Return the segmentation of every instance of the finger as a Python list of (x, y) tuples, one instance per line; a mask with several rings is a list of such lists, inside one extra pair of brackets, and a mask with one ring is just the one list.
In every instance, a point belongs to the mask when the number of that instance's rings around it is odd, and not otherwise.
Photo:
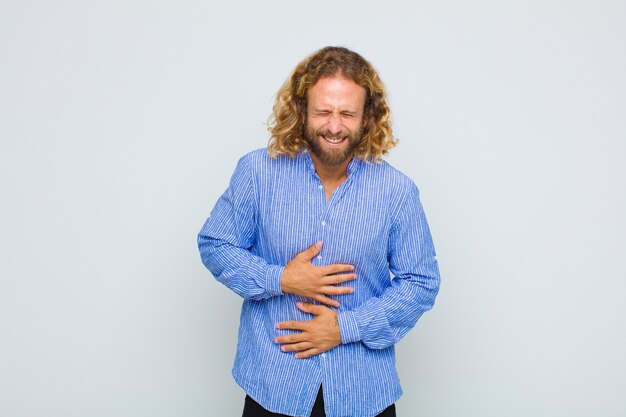
[(351, 274), (341, 274), (329, 275), (325, 276), (323, 280), (325, 284), (337, 284), (347, 282), (353, 280), (357, 278), (357, 275), (353, 273), (349, 273)]
[(350, 272), (354, 270), (355, 269), (354, 265), (348, 264), (330, 264), (332, 265), (328, 265), (319, 267), (324, 275), (328, 275), (335, 274), (343, 272)]
[(281, 351), (286, 352), (297, 352), (313, 348), (313, 344), (309, 342), (299, 342), (301, 343), (296, 343), (288, 344), (281, 346)]
[(296, 305), (301, 311), (312, 314), (317, 316), (318, 315), (323, 314), (325, 310), (329, 310), (329, 308), (321, 305), (314, 304), (303, 302), (297, 302)]
[(311, 246), (307, 249), (297, 254), (296, 257), (297, 257), (303, 260), (310, 261), (320, 252), (322, 247), (322, 243), (321, 241), (317, 241), (314, 245)]
[(335, 295), (350, 294), (354, 292), (354, 288), (350, 287), (336, 286), (324, 286), (319, 290), (323, 293), (329, 295)]
[(276, 324), (276, 328), (279, 329), (298, 330), (302, 330), (300, 331), (306, 330), (307, 327), (306, 322), (300, 321), (288, 321), (284, 322), (280, 322)]
[(299, 359), (309, 358), (309, 357), (322, 353), (322, 351), (316, 348), (312, 348), (304, 351), (299, 352), (295, 354), (295, 357)]
[(274, 338), (274, 342), (277, 344), (290, 344), (302, 342), (306, 341), (307, 337), (302, 333), (298, 333), (296, 334), (292, 334), (288, 335), (278, 336)]
[(313, 298), (323, 304), (334, 307), (338, 307), (341, 305), (338, 301), (328, 297), (328, 296), (321, 294), (316, 296)]

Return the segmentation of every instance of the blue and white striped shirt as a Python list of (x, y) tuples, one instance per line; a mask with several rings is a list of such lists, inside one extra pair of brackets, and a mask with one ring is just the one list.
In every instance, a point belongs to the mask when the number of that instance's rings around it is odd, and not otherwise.
[[(417, 188), (410, 179), (386, 163), (370, 163), (354, 158), (348, 166), (347, 180), (336, 189), (328, 202), (310, 156), (306, 150), (294, 158), (283, 156), (274, 159), (263, 149), (251, 152), (240, 159), (229, 186), (219, 199), (198, 235), (198, 244), (203, 262), (218, 280), (243, 297), (237, 351), (233, 372), (234, 379), (253, 399), (272, 412), (295, 416), (309, 416), (321, 383), (327, 417), (354, 416), (363, 417), (376, 415), (398, 399), (402, 393), (395, 366), (394, 344), (412, 328), (421, 314), (432, 308), (439, 285), (439, 273), (433, 244)], [(293, 353), (282, 352), (274, 338), (292, 331), (275, 329), (277, 322), (293, 320), (311, 320), (311, 316), (295, 307), (301, 297), (280, 292), (280, 278), (285, 265), (298, 253), (308, 248), (317, 241), (323, 241), (322, 251), (313, 261), (314, 265), (346, 263), (355, 265), (356, 279), (343, 284), (354, 288), (354, 294), (334, 296), (341, 304), (337, 309), (342, 344), (322, 354), (305, 359), (296, 359)]]

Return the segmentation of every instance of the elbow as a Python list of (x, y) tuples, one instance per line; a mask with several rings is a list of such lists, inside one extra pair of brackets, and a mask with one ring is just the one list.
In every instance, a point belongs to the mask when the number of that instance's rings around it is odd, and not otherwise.
[(218, 280), (224, 269), (220, 267), (220, 263), (217, 256), (219, 245), (218, 241), (205, 235), (199, 234), (197, 239), (197, 243), (202, 263), (214, 276)]

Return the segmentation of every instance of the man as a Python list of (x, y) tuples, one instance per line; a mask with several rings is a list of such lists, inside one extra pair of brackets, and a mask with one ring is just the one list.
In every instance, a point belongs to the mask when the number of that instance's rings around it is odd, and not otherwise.
[(431, 238), (415, 184), (380, 158), (397, 143), (392, 135), (384, 86), (370, 63), (354, 52), (344, 48), (326, 46), (301, 62), (278, 93), (269, 130), (272, 135), (268, 150), (253, 151), (240, 159), (229, 185), (199, 233), (198, 242), (203, 262), (218, 280), (243, 297), (237, 352), (233, 372), (234, 379), (247, 393), (244, 416), (395, 416), (394, 403), (402, 394), (395, 366), (394, 344), (412, 328), (420, 315), (432, 307), (439, 285), (439, 272)]

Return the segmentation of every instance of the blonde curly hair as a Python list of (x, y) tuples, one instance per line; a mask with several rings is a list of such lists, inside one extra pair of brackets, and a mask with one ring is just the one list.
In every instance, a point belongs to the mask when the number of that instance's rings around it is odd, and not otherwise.
[(382, 156), (397, 144), (397, 140), (393, 137), (390, 120), (390, 110), (387, 102), (385, 87), (372, 65), (358, 54), (344, 47), (326, 47), (309, 56), (297, 65), (293, 72), (278, 92), (272, 114), (269, 119), (268, 126), (271, 136), (268, 147), (269, 154), (274, 157), (285, 154), (293, 157), (306, 147), (304, 133), (307, 105), (307, 93), (321, 78), (339, 75), (352, 80), (366, 90), (366, 99), (363, 118), (364, 123), (362, 140), (355, 151), (355, 156), (363, 160), (380, 161)]

